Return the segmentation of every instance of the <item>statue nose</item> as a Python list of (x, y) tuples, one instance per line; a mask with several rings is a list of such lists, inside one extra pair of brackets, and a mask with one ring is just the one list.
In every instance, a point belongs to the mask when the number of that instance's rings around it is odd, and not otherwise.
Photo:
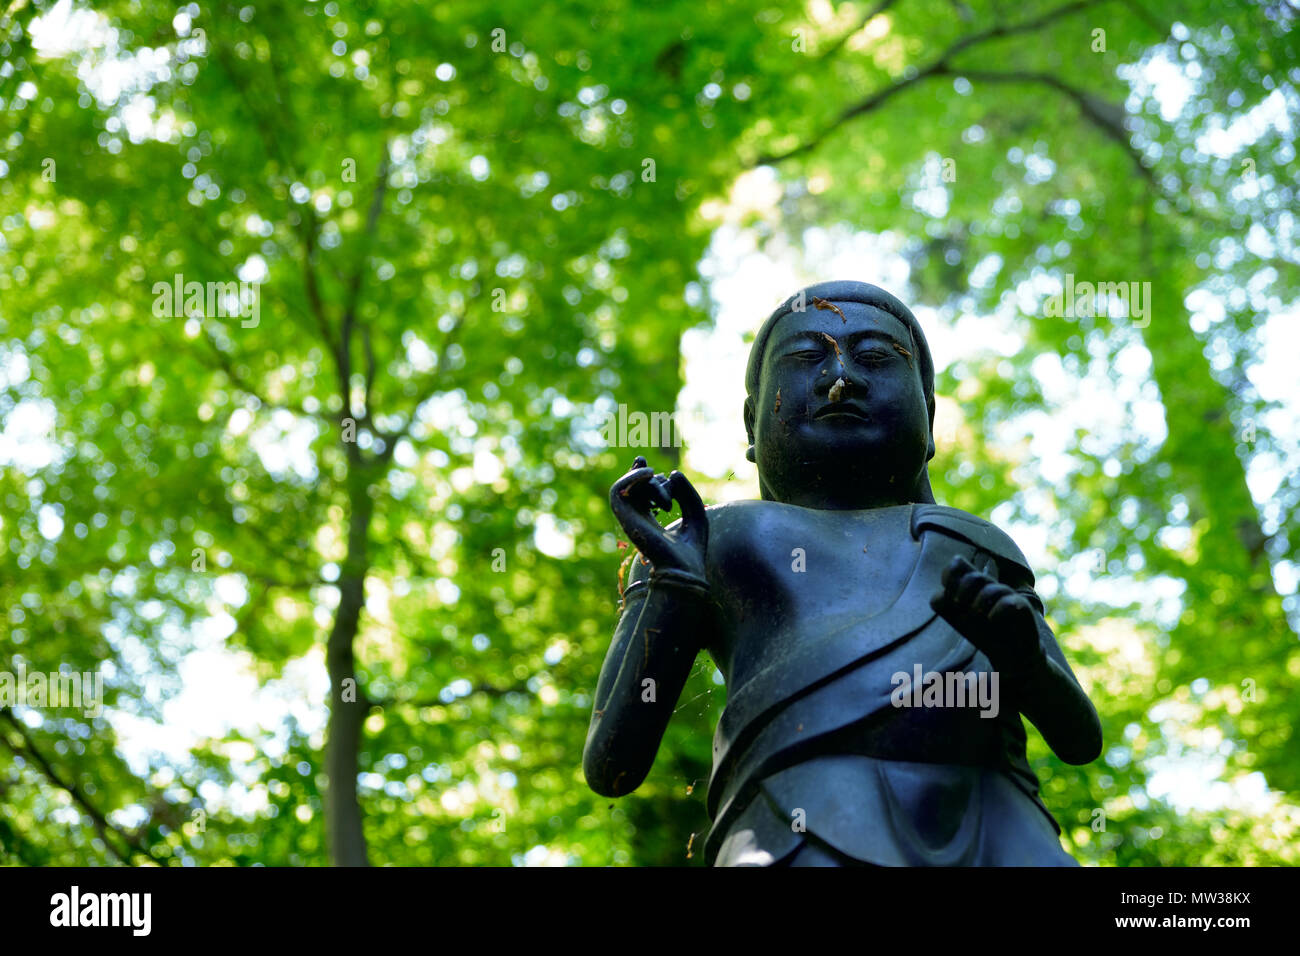
[(865, 377), (851, 369), (848, 364), (838, 360), (825, 368), (819, 382), (820, 388), (825, 389), (828, 399), (833, 402), (852, 397), (862, 397), (867, 394), (868, 384)]

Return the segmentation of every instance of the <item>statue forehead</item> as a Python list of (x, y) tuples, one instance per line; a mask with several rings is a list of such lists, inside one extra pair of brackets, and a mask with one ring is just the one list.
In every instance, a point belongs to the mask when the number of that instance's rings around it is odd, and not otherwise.
[(836, 308), (816, 307), (810, 304), (803, 312), (793, 311), (782, 315), (773, 326), (768, 341), (768, 347), (799, 331), (827, 332), (837, 336), (842, 332), (873, 329), (885, 332), (901, 344), (908, 344), (911, 340), (911, 334), (906, 324), (893, 315), (874, 305), (851, 301), (824, 300)]

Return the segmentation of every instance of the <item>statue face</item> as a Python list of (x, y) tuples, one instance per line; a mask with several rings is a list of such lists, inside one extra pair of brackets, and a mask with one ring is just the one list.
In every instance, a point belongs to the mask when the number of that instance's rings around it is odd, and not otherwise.
[(808, 306), (807, 311), (787, 313), (777, 321), (766, 344), (757, 399), (745, 413), (766, 498), (823, 507), (871, 507), (896, 496), (899, 503), (910, 501), (918, 476), (934, 452), (919, 363), (906, 325), (877, 307), (855, 302), (834, 302), (840, 312)]

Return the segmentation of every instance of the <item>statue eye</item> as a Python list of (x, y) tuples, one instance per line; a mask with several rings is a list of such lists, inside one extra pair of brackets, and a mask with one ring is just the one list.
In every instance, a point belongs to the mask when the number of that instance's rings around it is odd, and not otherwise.
[(821, 361), (825, 356), (825, 351), (821, 349), (811, 348), (806, 348), (793, 351), (789, 353), (790, 357), (803, 361)]
[(887, 350), (878, 347), (873, 348), (859, 350), (854, 353), (854, 356), (858, 361), (869, 364), (878, 364), (892, 357)]

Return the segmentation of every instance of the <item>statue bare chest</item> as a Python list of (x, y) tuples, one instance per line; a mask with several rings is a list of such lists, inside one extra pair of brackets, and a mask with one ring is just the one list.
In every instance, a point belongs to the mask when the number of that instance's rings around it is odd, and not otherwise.
[(907, 585), (921, 550), (910, 532), (911, 505), (865, 511), (823, 511), (772, 502), (746, 502), (743, 507), (728, 507), (710, 524), (709, 573), (718, 610), (718, 632), (710, 650), (730, 685), (734, 675), (795, 651), (800, 642), (841, 627), (847, 621), (863, 621), (888, 608)]

